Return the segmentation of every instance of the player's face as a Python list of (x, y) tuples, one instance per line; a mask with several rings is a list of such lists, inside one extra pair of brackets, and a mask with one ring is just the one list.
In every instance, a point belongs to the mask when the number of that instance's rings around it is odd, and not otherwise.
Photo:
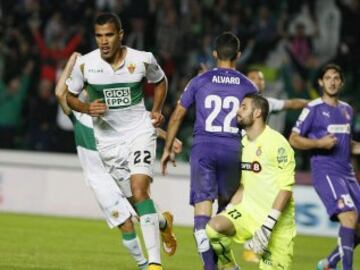
[(324, 95), (326, 95), (330, 97), (334, 97), (339, 95), (340, 90), (343, 84), (340, 74), (335, 70), (333, 69), (328, 69), (323, 76), (319, 81), (320, 86), (323, 88)]
[(245, 98), (242, 102), (237, 112), (237, 121), (240, 127), (242, 128), (246, 128), (252, 126), (254, 122), (254, 109), (252, 105), (252, 100), (249, 98)]
[(265, 87), (265, 82), (263, 73), (260, 71), (252, 71), (247, 74), (248, 79), (249, 79), (255, 84), (261, 94), (264, 91)]
[(120, 49), (123, 37), (123, 30), (118, 31), (113, 23), (105, 23), (107, 24), (100, 25), (96, 24), (95, 27), (95, 34), (96, 42), (100, 50), (101, 56), (104, 60), (109, 61), (111, 61), (119, 50)]

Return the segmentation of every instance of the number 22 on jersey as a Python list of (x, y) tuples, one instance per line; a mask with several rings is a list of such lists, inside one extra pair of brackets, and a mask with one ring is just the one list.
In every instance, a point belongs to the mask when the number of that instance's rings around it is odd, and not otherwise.
[[(217, 95), (210, 95), (205, 98), (205, 108), (212, 109), (205, 122), (205, 130), (209, 132), (219, 132), (236, 133), (240, 130), (236, 127), (231, 126), (231, 122), (236, 116), (237, 109), (239, 108), (239, 99), (233, 96), (228, 96), (223, 99)], [(223, 122), (222, 126), (218, 125), (214, 125), (214, 121), (218, 115), (223, 109), (231, 109), (226, 115)]]

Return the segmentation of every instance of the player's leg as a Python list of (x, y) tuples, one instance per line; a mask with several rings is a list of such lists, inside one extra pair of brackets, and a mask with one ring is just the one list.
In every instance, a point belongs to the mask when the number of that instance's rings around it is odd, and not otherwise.
[[(136, 214), (134, 210), (117, 185), (112, 177), (106, 171), (97, 152), (93, 151), (83, 151), (78, 153), (84, 167), (84, 171), (86, 175), (87, 183), (92, 190), (110, 228), (118, 227), (122, 232), (123, 238), (122, 236), (124, 246), (128, 249), (132, 257), (139, 266), (140, 269), (146, 269), (147, 261), (144, 256), (140, 244), (138, 240), (131, 220), (131, 216)], [(86, 166), (84, 165), (86, 161)]]
[(205, 230), (206, 226), (210, 219), (212, 214), (212, 201), (205, 200), (194, 205), (194, 234), (195, 240), (199, 254), (202, 260), (203, 264), (205, 270), (213, 270), (217, 269), (217, 259), (210, 245), (210, 243)]
[(212, 159), (213, 155), (207, 151), (209, 148), (207, 144), (200, 143), (193, 146), (191, 152), (191, 170), (190, 193), (190, 204), (194, 206), (194, 233), (195, 241), (200, 256), (202, 260), (204, 269), (209, 270), (213, 270), (217, 269), (217, 259), (211, 247), (205, 231), (206, 226), (212, 215), (212, 203), (217, 197), (218, 190), (216, 181), (215, 164)]
[(164, 250), (174, 254), (176, 247), (176, 240), (172, 230), (172, 216), (166, 214), (159, 217), (154, 202), (149, 194), (150, 186), (153, 174), (153, 168), (155, 157), (156, 137), (154, 132), (148, 132), (137, 136), (131, 141), (130, 146), (129, 162), (131, 174), (130, 178), (132, 195), (135, 207), (140, 218), (140, 224), (143, 235), (144, 242), (148, 252), (150, 269), (161, 269), (160, 248), (160, 227), (164, 227), (164, 235), (169, 236), (164, 240), (170, 240), (174, 241), (170, 244), (166, 242), (168, 250)]
[(234, 236), (236, 232), (233, 223), (229, 219), (222, 215), (217, 215), (211, 219), (206, 227), (206, 232), (209, 239), (211, 245), (214, 251), (218, 257), (222, 265), (222, 269), (239, 269), (237, 264), (231, 247), (232, 245), (232, 236)]
[(123, 244), (129, 252), (130, 254), (136, 262), (137, 263), (140, 270), (144, 270), (148, 269), (148, 263), (144, 255), (141, 247), (140, 242), (136, 234), (133, 223), (129, 217), (123, 224), (122, 224), (118, 226), (118, 227), (122, 234), (122, 242)]
[(340, 231), (339, 229), (338, 245), (325, 260), (321, 260), (318, 264), (318, 269), (336, 269), (336, 266), (340, 259), (342, 260), (343, 268), (345, 270), (352, 269), (352, 263), (353, 251), (355, 236), (355, 229), (357, 221), (357, 214), (355, 208), (354, 202), (351, 197), (349, 187), (344, 179), (344, 176), (315, 173), (313, 175), (313, 180), (315, 189), (326, 208), (329, 215), (332, 220), (339, 220), (341, 224)]

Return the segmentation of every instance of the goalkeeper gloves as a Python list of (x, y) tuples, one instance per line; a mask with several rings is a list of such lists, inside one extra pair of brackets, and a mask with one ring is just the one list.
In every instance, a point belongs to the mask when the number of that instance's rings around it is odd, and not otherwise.
[(277, 221), (281, 214), (281, 212), (280, 211), (276, 209), (272, 209), (269, 214), (265, 220), (264, 224), (257, 230), (255, 232), (253, 236), (250, 240), (246, 242), (246, 245), (257, 254), (262, 254), (267, 249), (272, 231)]

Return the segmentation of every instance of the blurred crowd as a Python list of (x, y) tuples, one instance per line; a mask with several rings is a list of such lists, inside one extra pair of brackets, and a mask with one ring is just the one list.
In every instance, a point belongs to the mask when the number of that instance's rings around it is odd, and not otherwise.
[[(142, 0), (15, 0), (1, 1), (0, 14), (0, 148), (69, 152), (75, 152), (71, 126), (60, 112), (54, 94), (54, 87), (65, 62), (74, 50), (84, 54), (96, 48), (93, 32), (93, 20), (99, 12), (110, 11), (120, 15), (125, 33), (125, 44), (136, 49), (153, 52), (169, 78), (169, 91), (164, 110), (165, 116), (169, 116), (189, 79), (198, 73), (202, 64), (211, 69), (215, 64), (211, 56), (214, 38), (224, 31), (232, 31), (240, 38), (242, 54), (237, 66), (240, 71), (255, 67), (262, 70), (266, 79), (266, 95), (281, 98), (301, 98), (312, 99), (319, 96), (316, 80), (319, 69), (328, 62), (335, 62), (344, 69), (346, 81), (342, 99), (352, 104), (355, 112), (354, 125), (354, 137), (360, 140), (360, 64), (360, 32), (357, 27), (360, 23), (360, 0)], [(294, 111), (271, 116), (270, 123), (287, 136), (299, 113)], [(185, 150), (180, 157), (187, 161), (191, 137), (194, 113), (189, 113), (179, 135), (183, 141)], [(151, 103), (152, 89), (148, 84), (145, 89), (147, 104)], [(303, 161), (299, 160), (300, 168), (305, 166)]]

